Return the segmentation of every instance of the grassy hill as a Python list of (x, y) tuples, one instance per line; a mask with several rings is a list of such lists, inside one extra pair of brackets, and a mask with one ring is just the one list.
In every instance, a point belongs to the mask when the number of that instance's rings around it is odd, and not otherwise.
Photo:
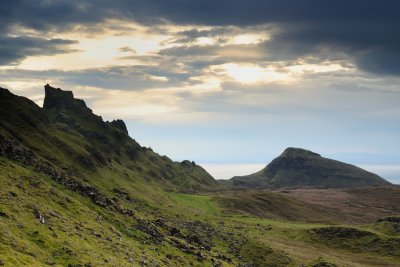
[(82, 100), (75, 99), (72, 93), (47, 86), (43, 109), (26, 98), (15, 96), (5, 89), (0, 90), (0, 266), (173, 266), (398, 266), (399, 257), (398, 207), (387, 203), (399, 203), (399, 188), (391, 188), (376, 194), (382, 188), (369, 192), (346, 192), (355, 198), (366, 199), (354, 204), (366, 206), (375, 213), (360, 221), (352, 220), (354, 210), (335, 216), (336, 207), (322, 201), (317, 203), (301, 197), (296, 191), (290, 193), (253, 190), (228, 190), (219, 184), (202, 168), (191, 161), (175, 162), (140, 145), (128, 135), (125, 124), (120, 120), (105, 122), (91, 111)]
[(298, 148), (287, 148), (280, 156), (276, 158), (263, 169), (251, 175), (234, 177), (226, 183), (232, 186), (246, 188), (333, 188), (352, 188), (368, 186), (388, 186), (390, 183), (377, 175), (364, 170), (355, 166), (334, 160), (321, 157), (319, 154), (306, 150)]

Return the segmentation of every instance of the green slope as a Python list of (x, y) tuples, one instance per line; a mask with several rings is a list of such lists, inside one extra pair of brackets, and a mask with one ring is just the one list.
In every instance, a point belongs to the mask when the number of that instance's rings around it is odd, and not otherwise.
[[(397, 231), (397, 224), (384, 220), (376, 224), (358, 226), (378, 240), (375, 249), (357, 250), (354, 245), (343, 249), (338, 244), (343, 241), (341, 237), (330, 240), (324, 237), (332, 235), (330, 223), (309, 223), (319, 217), (321, 208), (270, 192), (252, 193), (241, 191), (239, 195), (224, 190), (204, 169), (190, 161), (174, 162), (168, 158), (140, 145), (128, 135), (123, 121), (105, 122), (91, 111), (83, 101), (74, 99), (72, 93), (46, 86), (45, 108), (41, 108), (28, 99), (11, 94), (8, 90), (0, 88), (0, 266), (242, 266), (324, 266), (313, 264), (317, 262), (330, 262), (342, 267), (347, 263), (355, 263), (347, 266), (394, 266), (399, 259), (398, 250), (394, 245), (399, 237), (388, 237)], [(359, 245), (363, 249), (371, 245), (371, 240), (352, 236), (348, 243)], [(329, 215), (323, 220), (337, 223)], [(391, 252), (383, 253), (384, 248), (390, 245)], [(247, 205), (229, 206), (240, 202)]]
[(101, 117), (93, 114), (83, 101), (74, 98), (72, 92), (64, 91), (46, 85), (46, 95), (43, 109), (27, 99), (15, 96), (1, 88), (1, 137), (3, 142), (12, 144), (13, 142), (25, 147), (27, 151), (34, 154), (36, 158), (47, 160), (52, 164), (69, 172), (78, 174), (82, 180), (86, 179), (93, 183), (101, 183), (101, 179), (91, 179), (93, 172), (103, 173), (112, 172), (137, 180), (153, 182), (171, 190), (192, 191), (208, 188), (217, 184), (213, 178), (202, 168), (192, 162), (186, 161), (180, 163), (174, 162), (165, 156), (161, 156), (150, 149), (141, 146), (128, 135), (125, 124), (120, 120), (109, 122), (104, 122)]
[(364, 170), (355, 166), (334, 160), (321, 157), (320, 155), (310, 151), (298, 148), (287, 148), (282, 154), (271, 162), (263, 169), (256, 173), (250, 175), (234, 177), (225, 183), (235, 187), (254, 188), (291, 188), (295, 187), (300, 188), (350, 188), (370, 186), (388, 186), (392, 184), (377, 175)]

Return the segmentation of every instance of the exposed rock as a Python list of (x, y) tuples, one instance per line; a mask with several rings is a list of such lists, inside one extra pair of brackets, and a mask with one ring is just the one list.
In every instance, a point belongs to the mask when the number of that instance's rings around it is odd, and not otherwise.
[(34, 214), (37, 219), (38, 219), (41, 224), (44, 224), (45, 223), (45, 219), (44, 215), (40, 212), (38, 208), (35, 208), (34, 210)]
[(181, 237), (182, 235), (179, 229), (175, 227), (172, 227), (170, 230), (170, 235), (178, 237)]
[(348, 239), (353, 238), (360, 238), (374, 235), (373, 233), (366, 231), (359, 230), (354, 228), (342, 227), (324, 227), (322, 228), (315, 228), (311, 230), (313, 232), (324, 238), (344, 238)]
[(164, 235), (158, 230), (156, 226), (155, 226), (151, 223), (143, 220), (139, 220), (137, 226), (136, 224), (136, 229), (137, 229), (151, 236), (152, 240), (157, 243), (160, 242), (164, 240)]
[(116, 188), (114, 188), (113, 191), (114, 193), (122, 195), (129, 195), (129, 193), (120, 189)]
[(107, 165), (107, 161), (104, 155), (98, 151), (95, 147), (91, 146), (87, 145), (89, 146), (86, 146), (86, 149), (90, 154), (94, 160), (95, 161), (100, 164), (104, 166)]
[(395, 216), (391, 216), (389, 217), (381, 218), (376, 221), (379, 222), (385, 222), (396, 223), (400, 223), (400, 217)]
[(122, 237), (121, 233), (116, 229), (112, 226), (109, 227), (109, 228), (116, 236), (121, 237)]
[(18, 161), (26, 165), (32, 166), (34, 164), (36, 157), (32, 151), (28, 149), (20, 143), (17, 139), (11, 137), (7, 138), (6, 138), (0, 135), (0, 155), (10, 159), (13, 160)]
[(181, 162), (181, 165), (188, 168), (196, 166), (195, 162), (193, 161), (185, 160)]
[(400, 232), (400, 217), (398, 216), (391, 216), (383, 218), (377, 220), (378, 223), (384, 222), (382, 223), (388, 223), (393, 227), (394, 231), (399, 232)]
[(123, 120), (119, 119), (115, 120), (111, 121), (113, 122), (109, 122), (110, 124), (111, 125), (116, 128), (122, 130), (124, 133), (128, 134), (128, 131), (126, 125)]
[(131, 160), (136, 160), (140, 157), (139, 156), (141, 149), (139, 147), (129, 146), (130, 147), (126, 147), (126, 149), (125, 149), (128, 156)]
[(92, 232), (92, 236), (93, 235), (96, 237), (100, 238), (103, 236), (99, 233), (97, 233), (94, 229)]
[(72, 91), (64, 91), (59, 88), (56, 88), (52, 87), (48, 84), (44, 86), (45, 90), (45, 97), (43, 105), (44, 110), (45, 109), (49, 109), (56, 108), (61, 109), (63, 108), (75, 110), (87, 110), (91, 112), (92, 111), (88, 108), (83, 100), (75, 99)]

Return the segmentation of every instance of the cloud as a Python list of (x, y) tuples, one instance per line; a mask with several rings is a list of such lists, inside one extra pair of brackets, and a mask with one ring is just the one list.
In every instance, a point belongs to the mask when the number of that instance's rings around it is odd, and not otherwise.
[(136, 50), (128, 46), (123, 46), (125, 47), (120, 47), (119, 50), (119, 52), (126, 53), (136, 54), (137, 53)]
[(65, 84), (77, 86), (82, 86), (114, 90), (137, 91), (144, 91), (150, 89), (164, 89), (190, 86), (199, 84), (203, 81), (192, 80), (192, 74), (188, 73), (178, 73), (172, 70), (155, 66), (133, 65), (135, 66), (121, 66), (64, 71), (60, 70), (34, 70), (6, 69), (0, 70), (0, 79), (4, 81), (10, 80), (15, 81), (33, 80), (42, 81), (52, 81), (61, 84)]
[(38, 37), (25, 36), (19, 37), (12, 37), (2, 35), (4, 36), (0, 36), (0, 65), (6, 65), (17, 64), (22, 60), (29, 56), (46, 55), (50, 55), (68, 53), (75, 52), (78, 51), (69, 47), (69, 46), (77, 43), (77, 41), (61, 39), (49, 39)]
[[(135, 22), (152, 27), (158, 31), (167, 31), (159, 25), (181, 26), (198, 25), (206, 26), (210, 29), (195, 29), (181, 30), (174, 39), (175, 44), (187, 44), (196, 40), (210, 45), (216, 40), (220, 44), (227, 41), (232, 33), (241, 29), (271, 34), (263, 48), (268, 60), (275, 61), (297, 60), (306, 57), (314, 56), (324, 60), (349, 58), (362, 70), (376, 74), (399, 75), (400, 71), (395, 63), (400, 57), (400, 17), (397, 13), (400, 9), (400, 2), (395, 0), (378, 1), (344, 0), (333, 1), (305, 0), (301, 1), (285, 0), (280, 1), (266, 0), (251, 0), (247, 1), (237, 0), (192, 0), (188, 1), (176, 0), (142, 0), (130, 1), (116, 0), (111, 2), (105, 0), (91, 1), (87, 0), (77, 1), (60, 0), (56, 1), (42, 0), (5, 0), (0, 3), (0, 28), (6, 33), (11, 33), (16, 26), (28, 28), (36, 31), (38, 35), (46, 36), (62, 32), (69, 32), (77, 29), (82, 31), (101, 32), (110, 21)], [(0, 63), (18, 61), (19, 56), (11, 55)], [(235, 50), (225, 55), (232, 57), (238, 54)], [(130, 31), (121, 25), (121, 30), (125, 33)], [(267, 29), (261, 25), (273, 28), (272, 33)], [(208, 46), (209, 51), (217, 48)], [(207, 52), (196, 48), (199, 53)], [(191, 53), (195, 52), (193, 47)]]

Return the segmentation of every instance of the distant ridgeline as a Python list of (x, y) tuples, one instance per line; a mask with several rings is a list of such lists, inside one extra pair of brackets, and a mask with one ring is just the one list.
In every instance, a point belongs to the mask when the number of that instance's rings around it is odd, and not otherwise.
[(263, 169), (251, 175), (233, 177), (225, 183), (231, 186), (247, 188), (349, 188), (369, 186), (379, 186), (392, 185), (387, 181), (379, 176), (352, 165), (334, 160), (321, 157), (319, 154), (306, 150), (298, 148), (287, 148), (280, 156), (276, 158)]

